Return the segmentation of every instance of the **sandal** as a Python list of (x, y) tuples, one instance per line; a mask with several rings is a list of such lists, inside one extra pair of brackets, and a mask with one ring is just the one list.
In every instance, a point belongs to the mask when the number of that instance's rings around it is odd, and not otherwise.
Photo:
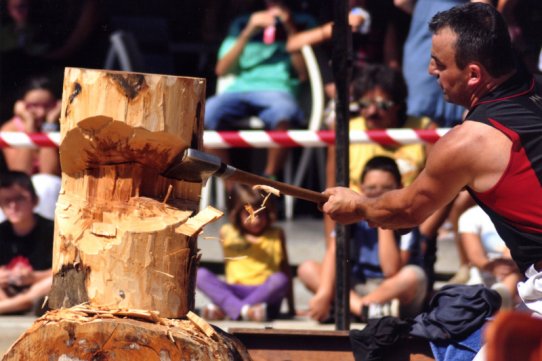
[(214, 321), (223, 320), (226, 318), (225, 312), (219, 307), (213, 303), (209, 303), (202, 308), (201, 313), (201, 317), (206, 320), (210, 321)]
[(263, 322), (267, 321), (267, 303), (261, 303), (254, 305), (244, 305), (241, 310), (241, 316), (242, 320), (246, 321)]

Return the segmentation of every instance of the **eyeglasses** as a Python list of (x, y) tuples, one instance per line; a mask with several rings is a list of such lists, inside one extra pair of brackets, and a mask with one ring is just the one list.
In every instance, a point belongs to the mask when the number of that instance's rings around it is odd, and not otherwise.
[(0, 207), (5, 208), (14, 203), (18, 205), (30, 200), (30, 197), (27, 196), (23, 194), (20, 194), (10, 198), (0, 199)]
[(361, 109), (367, 108), (371, 106), (372, 105), (376, 106), (379, 110), (388, 110), (392, 107), (393, 107), (395, 103), (394, 102), (390, 100), (376, 99), (363, 99), (363, 98), (357, 101), (360, 108)]
[(25, 105), (26, 109), (29, 110), (35, 109), (38, 108), (42, 108), (46, 110), (49, 110), (55, 107), (56, 103), (57, 102), (41, 102), (43, 103), (35, 102), (26, 102)]

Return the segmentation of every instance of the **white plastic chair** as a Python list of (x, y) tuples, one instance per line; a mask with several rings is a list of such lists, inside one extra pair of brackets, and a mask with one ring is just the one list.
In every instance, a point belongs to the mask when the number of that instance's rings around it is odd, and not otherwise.
[[(301, 50), (307, 70), (310, 89), (310, 96), (300, 97), (300, 103), (304, 110), (307, 117), (307, 130), (314, 131), (320, 130), (322, 125), (324, 105), (324, 96), (323, 83), (317, 60), (312, 48), (306, 44)], [(292, 152), (288, 157), (284, 170), (284, 181), (287, 183), (300, 186), (305, 176), (313, 156), (316, 155), (319, 157), (319, 164), (323, 166), (319, 168), (319, 176), (320, 184), (324, 183), (325, 174), (323, 165), (325, 164), (324, 158), (324, 154), (321, 149), (313, 148), (303, 148), (299, 162), (294, 172)], [(211, 189), (213, 182), (215, 185), (215, 190), (216, 206), (220, 209), (225, 209), (226, 204), (224, 183), (221, 179), (211, 178), (202, 190), (201, 207), (209, 206)], [(263, 122), (256, 115), (245, 119), (243, 128), (248, 129), (264, 129)], [(294, 198), (290, 196), (285, 196), (285, 217), (292, 220), (294, 211)], [(234, 80), (233, 76), (232, 75), (221, 77), (217, 80), (217, 94), (224, 90), (230, 82)]]
[(114, 31), (110, 36), (110, 46), (105, 61), (104, 68), (110, 70), (117, 69), (125, 71), (143, 71), (144, 67), (144, 62), (142, 53), (134, 36), (129, 32), (122, 30)]

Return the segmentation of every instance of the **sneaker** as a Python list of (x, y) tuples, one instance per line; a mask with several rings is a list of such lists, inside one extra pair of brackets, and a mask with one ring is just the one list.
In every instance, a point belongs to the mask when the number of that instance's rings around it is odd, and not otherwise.
[(263, 322), (267, 321), (267, 303), (261, 303), (254, 305), (244, 305), (241, 310), (241, 316), (242, 320), (246, 321)]
[(513, 309), (514, 305), (513, 299), (511, 294), (507, 287), (503, 284), (499, 282), (491, 286), (491, 289), (497, 292), (501, 297), (502, 302), (501, 303), (501, 309), (505, 310), (509, 310)]
[(451, 284), (465, 284), (468, 282), (470, 275), (470, 269), (468, 265), (461, 265), (456, 274), (446, 283)]
[(360, 319), (361, 317), (362, 322), (366, 322), (370, 319), (374, 319), (381, 318), (386, 316), (399, 317), (399, 308), (400, 304), (398, 299), (392, 299), (391, 301), (380, 304), (374, 303), (362, 306), (361, 314)]
[(201, 317), (206, 320), (209, 321), (216, 321), (223, 320), (227, 317), (226, 316), (225, 312), (218, 306), (212, 303), (211, 303), (204, 306), (201, 311)]

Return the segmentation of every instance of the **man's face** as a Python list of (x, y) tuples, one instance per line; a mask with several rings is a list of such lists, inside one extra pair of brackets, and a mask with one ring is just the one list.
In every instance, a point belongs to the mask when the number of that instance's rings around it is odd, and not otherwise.
[(399, 117), (398, 113), (400, 108), (400, 104), (396, 104), (391, 100), (391, 96), (384, 91), (380, 87), (377, 87), (365, 93), (358, 101), (360, 108), (360, 114), (366, 121), (367, 130), (395, 128), (399, 126)]
[(430, 75), (435, 76), (443, 92), (444, 97), (446, 101), (465, 106), (469, 106), (469, 93), (467, 88), (468, 74), (467, 68), (462, 70), (458, 68), (455, 59), (455, 51), (454, 46), (457, 36), (448, 28), (443, 28), (437, 33), (433, 35), (432, 40), (431, 59), (428, 70)]
[(36, 206), (36, 200), (32, 198), (30, 192), (18, 185), (14, 185), (6, 188), (0, 188), (0, 207), (4, 213), (9, 222), (13, 224), (17, 224), (26, 220), (32, 216), (34, 207)]

